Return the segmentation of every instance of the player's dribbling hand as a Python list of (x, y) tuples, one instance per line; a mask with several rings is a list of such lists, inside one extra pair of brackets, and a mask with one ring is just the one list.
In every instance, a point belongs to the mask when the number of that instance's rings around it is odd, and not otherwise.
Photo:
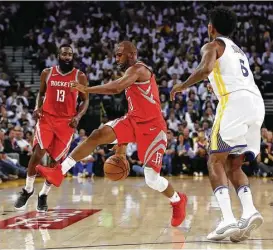
[(33, 112), (33, 116), (34, 120), (37, 120), (41, 118), (43, 114), (42, 113), (42, 107), (38, 108), (36, 108)]
[(76, 116), (74, 117), (73, 117), (69, 123), (69, 126), (72, 128), (77, 128), (78, 125), (80, 120), (80, 117)]
[(83, 93), (86, 93), (86, 90), (87, 86), (85, 86), (75, 81), (72, 81), (71, 84), (71, 88), (74, 89), (75, 89)]
[(174, 85), (170, 93), (170, 97), (171, 101), (175, 100), (175, 97), (176, 93), (182, 92), (185, 88), (183, 85), (184, 84), (178, 84)]

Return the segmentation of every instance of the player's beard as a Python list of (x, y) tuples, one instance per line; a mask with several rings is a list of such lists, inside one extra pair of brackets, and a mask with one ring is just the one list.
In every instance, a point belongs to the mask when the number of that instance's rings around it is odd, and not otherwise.
[(72, 71), (73, 67), (73, 60), (69, 61), (66, 61), (59, 59), (59, 66), (61, 70), (63, 73), (67, 73), (71, 71)]
[(118, 70), (123, 71), (121, 72), (125, 72), (129, 67), (129, 63), (128, 60), (123, 63), (119, 63), (117, 66)]

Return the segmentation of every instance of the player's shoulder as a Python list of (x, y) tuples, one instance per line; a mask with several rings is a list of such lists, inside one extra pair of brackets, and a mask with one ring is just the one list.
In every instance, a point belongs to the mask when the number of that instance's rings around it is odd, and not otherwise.
[(40, 77), (42, 78), (40, 79), (45, 79), (49, 76), (53, 69), (53, 67), (48, 68), (43, 69), (43, 72), (42, 70)]
[(50, 73), (53, 67), (49, 67), (51, 68), (47, 68), (43, 69), (42, 74), (46, 74)]
[(201, 50), (203, 50), (216, 49), (219, 45), (218, 40), (214, 40), (212, 41), (207, 43), (202, 46)]
[(136, 71), (139, 72), (143, 71), (144, 69), (144, 71), (149, 70), (147, 71), (152, 71), (151, 67), (150, 67), (143, 62), (139, 61), (137, 62), (133, 65), (129, 68), (131, 68)]
[(82, 71), (78, 69), (75, 70), (78, 70), (78, 75), (81, 76), (86, 76), (86, 74)]

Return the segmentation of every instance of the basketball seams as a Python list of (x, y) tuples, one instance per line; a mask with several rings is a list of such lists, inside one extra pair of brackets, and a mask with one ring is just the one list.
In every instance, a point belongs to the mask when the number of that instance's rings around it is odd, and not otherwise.
[[(130, 166), (128, 162), (125, 157), (121, 157), (118, 155), (114, 155), (109, 158), (108, 158), (104, 164), (104, 172), (106, 177), (113, 181), (116, 181), (124, 179), (129, 175), (130, 171)], [(110, 172), (113, 171), (115, 172)]]

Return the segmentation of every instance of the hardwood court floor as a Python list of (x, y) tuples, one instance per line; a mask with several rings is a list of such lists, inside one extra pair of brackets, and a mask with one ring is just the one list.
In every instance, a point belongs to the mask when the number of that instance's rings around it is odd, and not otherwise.
[[(101, 210), (71, 225), (62, 217), (55, 219), (55, 223), (64, 228), (60, 229), (47, 229), (50, 224), (45, 224), (43, 228), (34, 229), (37, 223), (28, 224), (30, 229), (21, 229), (11, 224), (8, 229), (0, 229), (0, 249), (24, 249), (28, 250), (43, 249), (169, 249), (273, 249), (273, 208), (268, 204), (273, 201), (273, 182), (269, 179), (251, 179), (251, 185), (256, 206), (264, 217), (265, 222), (261, 228), (255, 232), (249, 240), (238, 244), (233, 244), (228, 240), (216, 243), (207, 241), (206, 236), (219, 222), (220, 215), (217, 203), (212, 193), (209, 182), (208, 177), (171, 177), (169, 179), (177, 190), (187, 193), (189, 200), (187, 208), (187, 218), (179, 228), (170, 227), (171, 208), (167, 199), (147, 187), (143, 178), (131, 178), (118, 182), (112, 182), (103, 178), (96, 178), (92, 181), (88, 179), (66, 179), (60, 188), (52, 188), (48, 200), (51, 209), (75, 209), (78, 214), (80, 209), (99, 209)], [(36, 193), (30, 200), (27, 211), (23, 212), (13, 212), (13, 205), (17, 192), (24, 186), (24, 180), (0, 184), (0, 221), (16, 216), (22, 216), (28, 211), (35, 211), (38, 193), (42, 186), (42, 179), (37, 179), (35, 186)], [(232, 189), (232, 202), (236, 216), (240, 216), (240, 203)], [(74, 216), (73, 212), (69, 211), (68, 216)]]

